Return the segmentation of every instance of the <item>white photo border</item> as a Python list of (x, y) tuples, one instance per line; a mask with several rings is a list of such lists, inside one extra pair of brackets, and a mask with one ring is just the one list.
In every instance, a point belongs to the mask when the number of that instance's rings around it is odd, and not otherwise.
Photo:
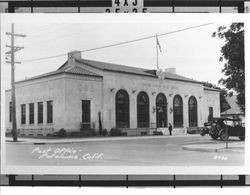
[[(1, 14), (1, 27), (11, 23), (30, 23), (44, 21), (48, 23), (59, 23), (76, 23), (85, 22), (90, 23), (98, 21), (99, 19), (103, 19), (108, 23), (117, 22), (121, 23), (134, 22), (140, 22), (144, 23), (153, 22), (159, 22), (164, 19), (172, 23), (179, 22), (203, 22), (201, 23), (210, 22), (244, 22), (245, 36), (245, 73), (246, 81), (245, 79), (246, 95), (246, 121), (245, 162), (245, 166), (30, 166), (7, 166), (5, 159), (5, 109), (5, 97), (4, 80), (1, 79), (1, 171), (2, 174), (75, 174), (95, 174), (93, 175), (102, 174), (130, 174), (147, 175), (176, 174), (205, 175), (246, 174), (250, 174), (250, 134), (247, 130), (249, 125), (249, 106), (247, 100), (249, 88), (248, 82), (250, 82), (249, 70), (250, 56), (250, 44), (250, 14), (190, 14), (119, 14), (87, 14), (81, 13), (83, 14)], [(3, 75), (2, 67), (5, 62), (3, 45), (1, 45), (1, 78)], [(5, 30), (1, 28), (1, 37), (5, 36)]]

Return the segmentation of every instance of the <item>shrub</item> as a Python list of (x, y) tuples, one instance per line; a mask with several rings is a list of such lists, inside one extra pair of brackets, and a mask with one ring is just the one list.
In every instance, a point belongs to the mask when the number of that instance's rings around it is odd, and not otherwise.
[(59, 130), (58, 136), (61, 137), (67, 137), (67, 133), (65, 129), (63, 128)]
[(96, 134), (95, 129), (91, 128), (88, 128), (85, 124), (81, 124), (80, 131), (81, 136), (83, 137), (87, 137), (96, 136)]
[(147, 135), (147, 132), (141, 132), (141, 135)]
[(63, 128), (62, 128), (58, 131), (53, 133), (52, 136), (57, 137), (67, 137), (67, 133), (65, 129)]
[(77, 132), (70, 132), (69, 136), (72, 137), (82, 137), (82, 133), (79, 131)]
[(113, 136), (121, 136), (122, 134), (121, 129), (116, 128), (112, 128), (110, 131), (110, 135)]
[(102, 136), (106, 136), (108, 134), (107, 129), (103, 129), (105, 130), (102, 130)]
[(162, 135), (164, 134), (160, 131), (154, 131), (153, 134), (156, 135)]
[(96, 133), (94, 129), (90, 128), (90, 129), (81, 130), (81, 134), (83, 137), (87, 137), (96, 136)]

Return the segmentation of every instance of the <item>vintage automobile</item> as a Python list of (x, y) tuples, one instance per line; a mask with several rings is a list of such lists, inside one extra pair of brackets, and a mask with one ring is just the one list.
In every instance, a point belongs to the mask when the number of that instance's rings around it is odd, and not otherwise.
[(214, 122), (207, 122), (203, 124), (205, 125), (204, 126), (201, 130), (201, 131), (200, 135), (203, 136), (207, 134), (209, 134), (210, 129), (213, 123)]
[(204, 124), (204, 127), (202, 132), (201, 133), (202, 136), (206, 135), (204, 134), (208, 134), (215, 140), (217, 140), (219, 138), (224, 141), (225, 141), (229, 138), (227, 137), (239, 137), (240, 140), (245, 140), (245, 126), (244, 128), (241, 124), (241, 120), (239, 119), (234, 119), (218, 117), (216, 118), (212, 118), (214, 119), (210, 122)]

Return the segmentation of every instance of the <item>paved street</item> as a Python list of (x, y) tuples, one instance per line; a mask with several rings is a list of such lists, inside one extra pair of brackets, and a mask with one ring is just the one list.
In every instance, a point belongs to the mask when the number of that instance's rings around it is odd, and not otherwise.
[[(94, 140), (88, 140), (76, 143), (53, 143), (39, 144), (35, 145), (31, 143), (20, 143), (6, 142), (6, 161), (7, 165), (106, 165), (104, 166), (111, 165), (111, 166), (118, 165), (148, 166), (152, 165), (157, 166), (219, 166), (217, 165), (231, 166), (244, 165), (244, 150), (242, 146), (240, 150), (224, 150), (219, 152), (209, 151), (195, 151), (183, 149), (183, 146), (208, 144), (212, 146), (218, 144), (224, 147), (224, 144), (220, 141), (211, 140), (209, 136), (189, 135), (184, 135), (182, 136), (175, 136), (171, 137), (167, 136), (151, 137), (134, 137), (122, 140), (107, 140), (103, 139), (98, 141)], [(231, 140), (228, 145), (239, 144), (244, 145), (244, 142), (236, 140)]]

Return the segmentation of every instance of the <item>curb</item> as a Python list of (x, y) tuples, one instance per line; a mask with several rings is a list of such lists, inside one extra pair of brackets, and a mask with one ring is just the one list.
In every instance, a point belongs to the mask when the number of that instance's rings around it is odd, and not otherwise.
[(186, 146), (182, 146), (182, 149), (190, 151), (194, 151), (207, 152), (217, 152), (220, 150), (217, 148), (198, 148), (197, 146), (197, 148)]
[[(196, 146), (198, 147), (182, 146), (183, 151), (184, 150), (193, 151), (208, 152), (231, 152), (244, 153), (244, 147), (240, 147), (240, 150), (239, 147), (234, 148), (230, 148), (226, 149), (225, 147), (215, 148), (204, 148), (200, 147)], [(236, 149), (237, 148), (239, 149)]]
[(33, 141), (25, 140), (21, 140), (18, 142), (14, 142), (7, 140), (5, 140), (6, 143), (23, 144), (32, 144), (36, 145), (55, 144), (66, 144), (79, 143), (90, 142), (109, 141), (117, 141), (130, 140), (149, 139), (157, 139), (170, 138), (181, 137), (185, 137), (188, 135), (176, 135), (172, 136), (164, 135), (162, 136), (142, 136), (124, 137), (120, 137), (100, 138), (102, 139), (96, 138), (86, 138), (79, 140), (61, 140), (63, 141), (57, 140), (31, 140)]

